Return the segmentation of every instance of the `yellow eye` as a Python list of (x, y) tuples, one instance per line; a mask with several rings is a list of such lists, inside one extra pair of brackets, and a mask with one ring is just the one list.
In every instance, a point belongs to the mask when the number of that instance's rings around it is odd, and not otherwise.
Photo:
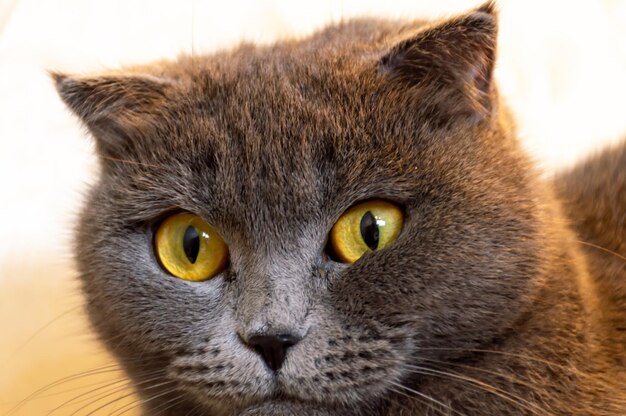
[(194, 281), (203, 281), (213, 277), (225, 268), (228, 260), (228, 247), (218, 233), (209, 225), (198, 216), (190, 213), (180, 213), (170, 217), (162, 223), (156, 233), (155, 240), (155, 249), (160, 262), (172, 275), (185, 280)]
[(353, 263), (368, 251), (380, 249), (392, 243), (398, 236), (402, 228), (404, 216), (402, 210), (394, 204), (380, 200), (372, 200), (355, 205), (342, 214), (331, 230), (330, 237), (331, 249), (341, 262)]

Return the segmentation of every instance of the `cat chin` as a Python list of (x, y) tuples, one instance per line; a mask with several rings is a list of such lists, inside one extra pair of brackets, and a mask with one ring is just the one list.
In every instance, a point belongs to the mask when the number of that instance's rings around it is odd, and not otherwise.
[(219, 400), (207, 405), (205, 402), (206, 410), (213, 416), (279, 416), (283, 415), (288, 416), (335, 416), (344, 412), (337, 413), (337, 406), (332, 406), (332, 409), (327, 407), (331, 405), (311, 402), (299, 401), (296, 399), (291, 400), (273, 397), (262, 400), (245, 403), (238, 401), (232, 401)]
[(347, 405), (346, 400), (350, 399), (351, 408), (362, 405), (360, 400), (354, 401), (356, 397), (341, 397), (343, 401), (329, 394), (326, 401), (313, 400), (299, 396), (290, 396), (282, 391), (278, 391), (265, 397), (249, 398), (230, 396), (213, 397), (209, 399), (198, 390), (185, 389), (194, 396), (192, 401), (206, 408), (211, 416), (224, 416), (279, 415), (318, 416), (344, 414), (345, 413), (337, 413), (337, 409), (342, 409)]
[(360, 392), (358, 388), (345, 392), (345, 394), (327, 393), (324, 397), (320, 391), (313, 395), (301, 394), (289, 394), (287, 390), (295, 390), (280, 387), (280, 383), (275, 383), (270, 393), (251, 396), (223, 395), (215, 396), (205, 390), (188, 386), (184, 389), (193, 396), (192, 402), (204, 407), (211, 416), (248, 416), (279, 415), (316, 416), (334, 416), (346, 414), (355, 414), (355, 409), (364, 407), (371, 408), (381, 404), (376, 398), (380, 392), (373, 396), (365, 397), (372, 391)]
[(294, 415), (303, 416), (326, 416), (337, 415), (336, 411), (332, 411), (315, 404), (278, 400), (272, 400), (255, 405), (245, 409), (242, 411), (235, 414), (238, 416), (290, 416)]

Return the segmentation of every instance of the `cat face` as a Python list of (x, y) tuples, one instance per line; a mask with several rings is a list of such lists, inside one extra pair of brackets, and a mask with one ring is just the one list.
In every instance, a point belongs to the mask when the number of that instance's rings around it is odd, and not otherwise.
[[(421, 31), (387, 22), (357, 21), (330, 28), (306, 40), (262, 48), (243, 46), (235, 51), (87, 79), (56, 76), (60, 94), (96, 137), (103, 174), (91, 193), (77, 233), (76, 254), (91, 319), (105, 343), (125, 365), (138, 390), (157, 404), (173, 394), (216, 414), (238, 413), (253, 405), (290, 401), (305, 409), (335, 409), (336, 414), (381, 412), (387, 400), (407, 385), (420, 384), (410, 366), (425, 360), (454, 356), (502, 336), (522, 313), (540, 264), (533, 175), (528, 170), (497, 101), (491, 79), (495, 48), (495, 18), (490, 6)], [(155, 251), (155, 234), (164, 220), (184, 211), (196, 215), (216, 230), (229, 248), (226, 268), (206, 281), (190, 281), (174, 277), (162, 266)], [(342, 263), (328, 250), (330, 230), (344, 212), (362, 201), (385, 201), (400, 209), (404, 220), (398, 237), (384, 248), (368, 251), (353, 264)]]

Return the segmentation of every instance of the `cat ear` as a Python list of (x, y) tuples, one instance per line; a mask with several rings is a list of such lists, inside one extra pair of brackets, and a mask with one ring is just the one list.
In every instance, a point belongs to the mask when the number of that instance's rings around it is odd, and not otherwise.
[(98, 152), (102, 155), (112, 157), (124, 157), (128, 152), (154, 124), (157, 119), (160, 110), (165, 104), (167, 88), (172, 84), (169, 80), (150, 76), (141, 76), (131, 75), (127, 76), (115, 75), (87, 78), (71, 77), (58, 73), (51, 73), (59, 95), (68, 107), (84, 122), (96, 139)]
[(437, 106), (438, 112), (445, 116), (463, 116), (474, 122), (488, 117), (493, 110), (495, 103), (493, 84), (493, 72), (496, 55), (497, 35), (497, 18), (494, 3), (490, 1), (476, 10), (425, 30), (397, 44), (379, 61), (379, 71), (392, 80), (405, 87), (419, 86), (426, 95), (424, 100)]

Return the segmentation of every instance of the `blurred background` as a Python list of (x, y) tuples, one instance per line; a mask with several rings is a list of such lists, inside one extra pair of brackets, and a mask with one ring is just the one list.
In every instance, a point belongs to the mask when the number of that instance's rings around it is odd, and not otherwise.
[[(99, 348), (84, 319), (70, 253), (71, 230), (85, 189), (98, 173), (91, 140), (58, 99), (45, 69), (81, 73), (174, 57), (182, 53), (208, 53), (245, 39), (265, 44), (285, 37), (305, 35), (327, 23), (355, 16), (376, 16), (410, 18), (444, 18), (482, 3), (470, 0), (420, 0), (400, 1), (346, 0), (342, 1), (248, 0), (211, 1), (193, 0), (0, 0), (0, 415), (36, 415), (137, 414), (136, 401), (110, 357)], [(522, 140), (547, 177), (624, 135), (626, 125), (626, 0), (500, 0), (500, 44), (497, 75), (501, 90), (517, 116)]]

